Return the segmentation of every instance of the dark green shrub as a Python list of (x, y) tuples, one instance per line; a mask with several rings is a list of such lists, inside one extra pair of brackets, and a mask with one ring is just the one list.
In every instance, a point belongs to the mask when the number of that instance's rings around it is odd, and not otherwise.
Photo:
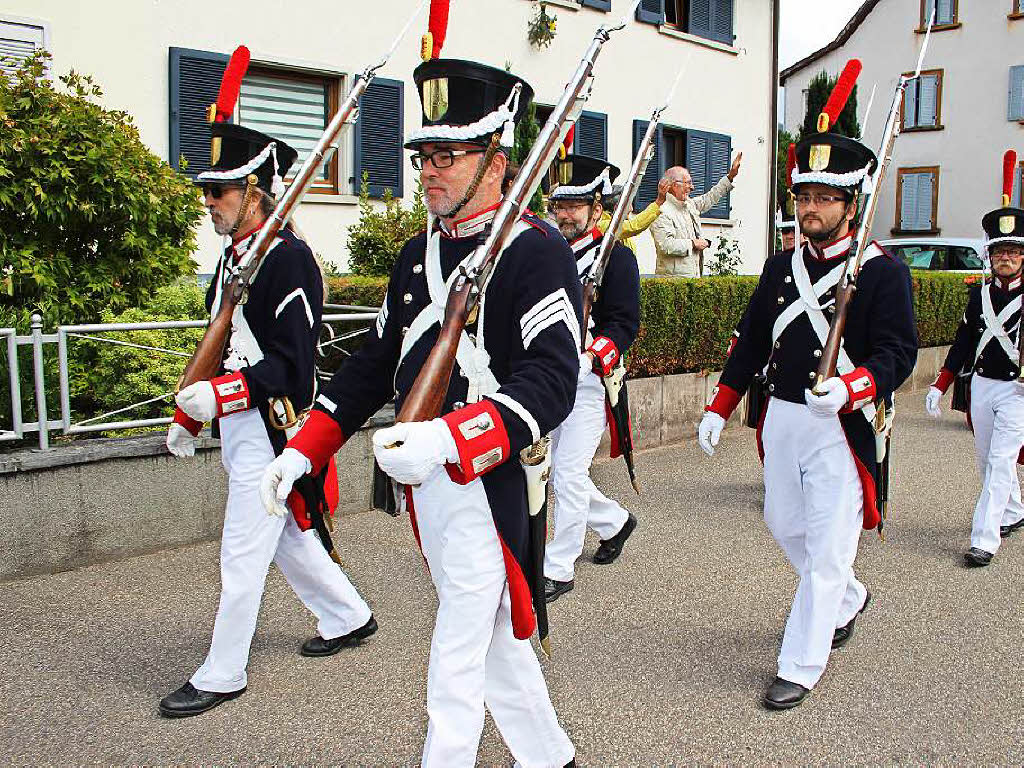
[(359, 204), (360, 216), (358, 221), (349, 227), (346, 244), (349, 254), (349, 268), (354, 275), (370, 277), (389, 275), (400, 250), (407, 240), (426, 228), (426, 210), (422, 196), (422, 189), (417, 185), (411, 209), (404, 208), (400, 199), (393, 198), (389, 188), (381, 199), (382, 208), (374, 204), (369, 197), (367, 177), (365, 173), (360, 188)]
[(191, 256), (196, 244), (194, 229), (203, 211), (196, 188), (143, 145), (132, 118), (126, 112), (106, 110), (92, 100), (102, 94), (90, 77), (71, 72), (60, 77), (57, 85), (44, 75), (45, 51), (29, 59), (12, 77), (0, 77), (0, 302), (6, 308), (2, 322), (13, 323), (26, 334), (32, 312), (41, 312), (48, 328), (60, 323), (83, 323), (98, 320), (103, 309), (115, 312), (143, 304), (154, 290), (195, 269)]

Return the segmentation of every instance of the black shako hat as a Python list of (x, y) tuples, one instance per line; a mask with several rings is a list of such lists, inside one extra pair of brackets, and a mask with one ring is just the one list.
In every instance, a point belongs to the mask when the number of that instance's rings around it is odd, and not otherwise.
[(210, 124), (213, 138), (220, 138), (220, 150), (210, 170), (198, 174), (195, 180), (197, 184), (221, 183), (235, 185), (244, 185), (249, 175), (254, 174), (257, 178), (257, 187), (277, 198), (284, 192), (283, 180), (298, 156), (297, 151), (284, 142), (252, 129), (231, 123), (215, 122)]
[(796, 148), (796, 164), (792, 177), (792, 190), (795, 195), (803, 184), (816, 183), (852, 192), (877, 165), (877, 159), (873, 151), (854, 139), (830, 132), (812, 134), (801, 141)]
[[(534, 91), (523, 79), (504, 70), (475, 62), (455, 59), (432, 59), (422, 63), (414, 70), (413, 77), (420, 96), (423, 119), (422, 128), (414, 131), (407, 137), (405, 148), (412, 149), (429, 142), (466, 142), (486, 146), (496, 132), (501, 134), (501, 147), (511, 147), (514, 143), (514, 127), (525, 115)], [(512, 95), (516, 84), (521, 84), (519, 95)]]
[(545, 191), (551, 200), (578, 200), (593, 201), (599, 192), (602, 198), (614, 197), (613, 181), (620, 175), (620, 169), (605, 160), (579, 154), (569, 154), (563, 159), (554, 161), (553, 170), (557, 182), (552, 182), (549, 177), (544, 180)]
[(1013, 243), (1024, 244), (1024, 209), (1009, 207), (1002, 207), (983, 215), (982, 225), (987, 237), (986, 247), (1003, 243)]

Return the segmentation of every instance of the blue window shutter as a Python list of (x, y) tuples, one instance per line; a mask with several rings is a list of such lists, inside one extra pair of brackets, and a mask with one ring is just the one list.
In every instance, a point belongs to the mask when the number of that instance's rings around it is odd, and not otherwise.
[[(731, 137), (724, 135), (689, 129), (686, 133), (686, 166), (690, 173), (694, 186), (694, 195), (702, 195), (711, 189), (729, 170), (731, 158)], [(716, 205), (703, 214), (705, 217), (728, 219), (730, 210), (730, 195), (725, 195)]]
[(402, 81), (377, 77), (373, 80), (360, 100), (359, 116), (356, 128), (355, 155), (353, 185), (356, 190), (360, 189), (364, 171), (368, 177), (368, 188), (370, 196), (381, 197), (388, 188), (396, 198), (403, 196), (403, 141), (404, 85)]
[(929, 75), (922, 75), (918, 81), (918, 109), (917, 120), (919, 126), (937, 127), (938, 97), (938, 76), (934, 74)]
[(1011, 204), (1015, 207), (1020, 207), (1021, 203), (1024, 198), (1024, 165), (1019, 165), (1016, 174), (1016, 184)]
[(585, 7), (589, 7), (605, 11), (611, 11), (611, 0), (582, 0), (582, 5)]
[(917, 103), (918, 79), (912, 79), (908, 83), (904, 93), (903, 104), (903, 114), (904, 128), (912, 128), (918, 126)]
[(733, 0), (689, 0), (687, 22), (687, 31), (692, 34), (731, 45), (734, 41), (733, 28)]
[(641, 22), (654, 24), (658, 25), (664, 23), (665, 13), (665, 0), (641, 0), (636, 12), (636, 19)]
[(605, 160), (607, 159), (607, 114), (583, 111), (576, 124), (574, 152), (585, 155)]
[[(710, 134), (710, 146), (708, 166), (708, 189), (715, 185), (720, 179), (728, 173), (731, 162), (731, 137), (717, 134)], [(717, 204), (704, 214), (706, 217), (728, 219), (730, 215), (730, 194), (726, 194)]]
[(180, 171), (179, 160), (183, 155), (187, 162), (186, 174), (193, 178), (210, 167), (210, 130), (206, 115), (209, 105), (216, 102), (223, 73), (229, 57), (225, 54), (173, 47), (169, 49), (169, 164)]
[[(662, 151), (662, 129), (659, 125), (654, 138), (655, 152), (641, 181), (635, 197), (633, 207), (635, 212), (641, 211), (657, 198), (658, 184), (665, 169), (662, 167), (664, 155)], [(648, 128), (649, 121), (643, 120), (633, 120), (633, 149), (632, 156), (635, 160), (640, 145)]]
[(733, 14), (734, 0), (712, 0), (712, 14), (711, 33), (712, 39), (731, 45), (734, 41), (733, 22)]
[(1009, 77), (1008, 119), (1014, 121), (1020, 120), (1024, 119), (1024, 65), (1010, 67)]

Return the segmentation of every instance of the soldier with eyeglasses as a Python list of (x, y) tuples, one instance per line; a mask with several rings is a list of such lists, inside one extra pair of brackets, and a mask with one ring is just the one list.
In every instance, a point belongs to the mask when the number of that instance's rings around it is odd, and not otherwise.
[(699, 445), (712, 456), (723, 428), (755, 376), (764, 373), (768, 398), (756, 434), (764, 463), (765, 521), (799, 578), (779, 653), (777, 675), (764, 693), (764, 704), (772, 710), (799, 706), (824, 673), (830, 652), (845, 645), (852, 637), (857, 616), (867, 608), (871, 595), (852, 571), (861, 529), (875, 528), (879, 521), (879, 449), (876, 443), (875, 417), (914, 368), (917, 346), (909, 270), (873, 242), (867, 247), (844, 333), (838, 375), (824, 381), (825, 395), (811, 393), (834, 309), (836, 289), (852, 246), (859, 205), (859, 185), (877, 163), (873, 152), (855, 140), (830, 133), (816, 133), (803, 140), (796, 149), (797, 165), (792, 178), (797, 220), (807, 242), (795, 250), (779, 252), (768, 259), (739, 328), (738, 337), (698, 430)]
[(970, 547), (964, 556), (968, 567), (983, 567), (990, 564), (1003, 539), (1024, 526), (1024, 509), (1017, 469), (1024, 442), (1024, 384), (1020, 379), (1018, 340), (1021, 319), (1022, 275), (1024, 268), (1024, 209), (1004, 207), (987, 213), (981, 222), (987, 238), (986, 250), (991, 263), (992, 278), (988, 283), (971, 287), (967, 307), (943, 366), (926, 399), (926, 410), (933, 417), (940, 418), (939, 402), (957, 374), (963, 373), (971, 376), (969, 388), (970, 420), (974, 433), (977, 463), (983, 486), (974, 510)]

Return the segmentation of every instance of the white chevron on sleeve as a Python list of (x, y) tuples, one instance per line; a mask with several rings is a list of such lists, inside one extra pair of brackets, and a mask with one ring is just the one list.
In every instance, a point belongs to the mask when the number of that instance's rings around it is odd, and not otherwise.
[(540, 300), (528, 311), (524, 314), (520, 320), (524, 349), (528, 349), (533, 340), (544, 330), (560, 322), (564, 322), (569, 330), (578, 350), (580, 346), (580, 333), (579, 320), (564, 288), (560, 288)]
[(275, 310), (275, 319), (279, 317), (285, 308), (289, 303), (297, 298), (301, 298), (304, 305), (310, 328), (314, 326), (314, 319), (310, 304), (302, 288), (296, 288), (283, 299)]
[(376, 328), (379, 339), (383, 336), (384, 329), (388, 318), (388, 308), (387, 310), (388, 298), (386, 293), (384, 299), (376, 319)]

